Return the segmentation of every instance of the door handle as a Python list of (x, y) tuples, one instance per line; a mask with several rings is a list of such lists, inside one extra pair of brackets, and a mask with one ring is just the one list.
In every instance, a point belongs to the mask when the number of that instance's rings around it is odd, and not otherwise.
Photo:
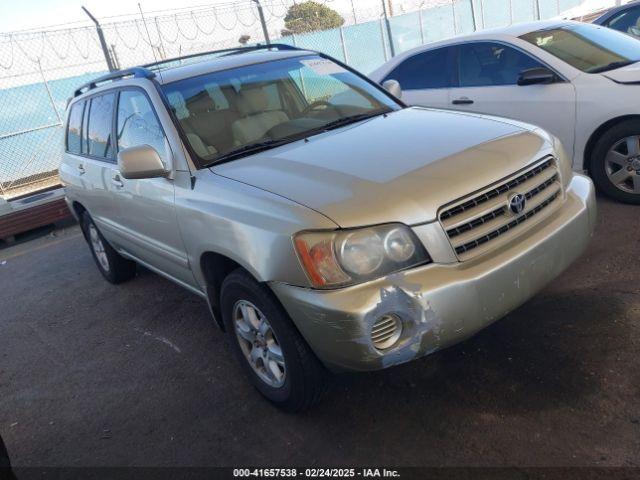
[(124, 186), (124, 185), (119, 175), (115, 175), (112, 179), (111, 181), (112, 185), (116, 187), (117, 188), (123, 188)]
[(80, 175), (84, 175), (86, 172), (85, 168), (83, 164), (79, 164), (77, 167), (77, 169)]
[(474, 101), (466, 97), (461, 97), (461, 98), (453, 100), (452, 103), (452, 104), (457, 105), (469, 105), (474, 103)]

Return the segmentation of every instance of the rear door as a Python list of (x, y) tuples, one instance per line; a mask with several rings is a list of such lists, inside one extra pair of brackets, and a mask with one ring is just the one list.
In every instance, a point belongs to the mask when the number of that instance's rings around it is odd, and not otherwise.
[(111, 91), (106, 93), (98, 94), (87, 99), (82, 122), (82, 133), (80, 145), (80, 154), (76, 168), (82, 185), (81, 202), (87, 210), (102, 233), (113, 244), (119, 244), (119, 232), (117, 227), (118, 209), (114, 195), (117, 191), (117, 187), (113, 184), (112, 179), (117, 172), (115, 149), (115, 144), (112, 133), (113, 117), (116, 96), (115, 92)]
[(443, 47), (418, 53), (405, 59), (390, 73), (384, 78), (382, 82), (393, 79), (399, 82), (402, 89), (402, 100), (409, 105), (440, 108), (448, 108), (449, 102), (449, 90), (452, 86), (453, 60), (454, 47)]
[[(110, 181), (116, 186), (119, 211), (118, 227), (121, 231), (123, 248), (138, 259), (180, 281), (193, 285), (194, 281), (189, 265), (184, 245), (179, 231), (175, 207), (174, 181), (168, 178), (124, 179), (118, 170), (114, 170)], [(148, 145), (156, 149), (166, 166), (170, 168), (172, 164), (172, 153), (162, 126), (145, 91), (137, 86), (120, 90), (118, 97), (115, 124), (117, 153), (127, 148), (143, 145)]]
[(71, 200), (81, 202), (84, 194), (84, 177), (85, 172), (84, 159), (81, 155), (82, 131), (83, 117), (86, 103), (83, 99), (74, 103), (70, 106), (65, 127), (65, 152), (59, 170), (60, 177), (65, 187), (66, 196)]
[(576, 96), (574, 87), (570, 82), (562, 80), (549, 84), (519, 86), (517, 82), (520, 72), (529, 68), (544, 67), (542, 63), (527, 53), (502, 43), (482, 41), (461, 44), (457, 46), (456, 62), (458, 83), (451, 91), (449, 108), (466, 111), (490, 114), (520, 120), (542, 127), (558, 137), (562, 142), (568, 154), (573, 156), (576, 107)]

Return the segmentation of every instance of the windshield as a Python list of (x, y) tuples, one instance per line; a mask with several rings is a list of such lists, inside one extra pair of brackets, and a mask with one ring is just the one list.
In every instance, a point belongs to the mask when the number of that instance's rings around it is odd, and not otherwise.
[(391, 98), (362, 78), (328, 59), (315, 55), (273, 61), (194, 77), (164, 85), (163, 89), (187, 140), (203, 166), (233, 157), (272, 147), (353, 122), (401, 108)]
[(520, 37), (557, 57), (576, 68), (588, 73), (596, 73), (621, 67), (640, 60), (640, 41), (623, 33), (604, 27), (585, 24), (583, 25), (569, 25), (557, 28), (541, 30), (529, 33)]

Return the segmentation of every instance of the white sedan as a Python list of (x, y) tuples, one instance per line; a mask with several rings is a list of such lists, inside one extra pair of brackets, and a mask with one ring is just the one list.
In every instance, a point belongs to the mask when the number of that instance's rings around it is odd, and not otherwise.
[(403, 100), (408, 104), (490, 114), (516, 119), (540, 126), (559, 138), (573, 161), (574, 169), (588, 171), (601, 191), (621, 201), (640, 204), (640, 62), (640, 40), (605, 27), (568, 21), (548, 21), (514, 25), (506, 28), (483, 31), (426, 45), (400, 54), (371, 74), (373, 80), (383, 84), (390, 90), (400, 92), (396, 80), (400, 84)]

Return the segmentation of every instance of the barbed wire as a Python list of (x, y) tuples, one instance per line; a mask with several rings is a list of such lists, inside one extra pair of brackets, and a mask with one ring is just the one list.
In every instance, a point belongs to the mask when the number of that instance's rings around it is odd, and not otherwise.
[[(157, 11), (102, 18), (101, 28), (107, 46), (103, 49), (95, 25), (75, 23), (46, 29), (0, 34), (0, 198), (9, 189), (32, 182), (40, 188), (55, 180), (63, 136), (61, 120), (67, 99), (78, 86), (107, 71), (107, 61), (118, 69), (183, 55), (264, 41), (264, 32), (255, 3), (245, 0), (214, 5), (208, 4)], [(486, 26), (484, 9), (474, 15), (471, 0), (390, 0), (388, 32), (383, 20), (382, 0), (317, 0), (337, 11), (344, 20), (342, 29), (283, 36), (285, 17), (291, 6), (305, 0), (261, 0), (266, 28), (272, 40), (328, 53), (364, 72), (370, 72), (389, 58), (393, 47), (397, 53), (424, 43)], [(519, 20), (532, 19), (532, 13), (522, 14), (528, 3), (544, 0), (501, 0), (509, 3), (506, 22), (514, 22), (511, 2), (517, 1)], [(491, 22), (503, 21), (504, 13), (494, 12)]]

